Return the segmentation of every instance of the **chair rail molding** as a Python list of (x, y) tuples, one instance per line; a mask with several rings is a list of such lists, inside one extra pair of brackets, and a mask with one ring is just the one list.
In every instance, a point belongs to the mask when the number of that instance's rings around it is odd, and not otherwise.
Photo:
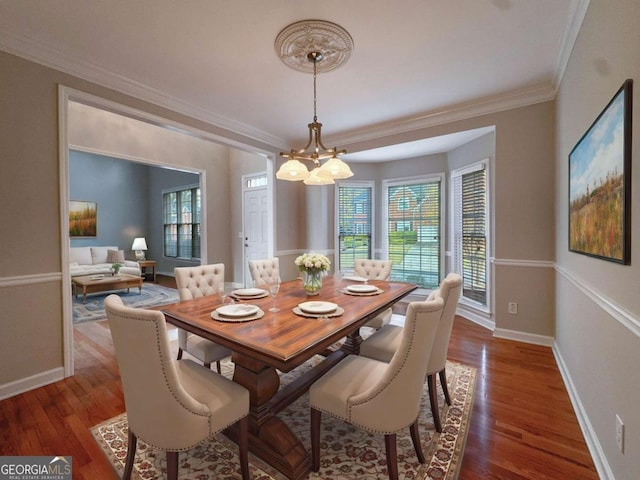
[(640, 337), (640, 318), (636, 317), (632, 313), (617, 305), (612, 301), (582, 279), (562, 266), (556, 264), (555, 269), (561, 275), (601, 308), (637, 336)]
[(6, 277), (0, 277), (0, 288), (45, 283), (61, 281), (62, 279), (62, 273), (58, 272), (51, 272), (47, 273), (34, 274)]

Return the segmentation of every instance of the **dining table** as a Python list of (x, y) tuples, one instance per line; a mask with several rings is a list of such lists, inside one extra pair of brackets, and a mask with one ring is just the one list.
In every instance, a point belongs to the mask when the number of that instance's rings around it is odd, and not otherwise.
[[(282, 282), (275, 298), (267, 294), (268, 287), (264, 286), (266, 294), (248, 298), (231, 295), (233, 301), (255, 311), (254, 304), (260, 312), (246, 318), (233, 316), (229, 318), (219, 314), (225, 299), (218, 295), (206, 296), (158, 307), (163, 312), (168, 323), (231, 349), (234, 366), (233, 380), (248, 389), (250, 396), (249, 431), (249, 450), (291, 480), (305, 478), (311, 470), (311, 458), (301, 441), (277, 414), (306, 392), (313, 382), (350, 354), (358, 354), (361, 341), (360, 327), (417, 288), (413, 283), (378, 281), (349, 277), (324, 276), (322, 287), (317, 295), (307, 297), (300, 279)], [(322, 361), (286, 385), (280, 386), (280, 372), (289, 372), (317, 355), (321, 355)], [(334, 304), (337, 308), (332, 311), (319, 310), (301, 311), (301, 306)], [(237, 442), (238, 432), (236, 426), (225, 429), (225, 435)], [(275, 306), (278, 312), (268, 311)], [(370, 287), (354, 287), (366, 284)]]

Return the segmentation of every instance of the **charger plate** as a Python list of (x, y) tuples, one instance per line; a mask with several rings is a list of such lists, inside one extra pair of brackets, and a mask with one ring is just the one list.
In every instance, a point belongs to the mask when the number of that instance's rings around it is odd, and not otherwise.
[(348, 295), (359, 296), (371, 296), (378, 295), (384, 292), (385, 291), (377, 287), (375, 291), (367, 292), (357, 292), (346, 289), (342, 289), (341, 292)]
[(246, 322), (255, 320), (259, 319), (263, 317), (265, 313), (259, 308), (258, 311), (252, 315), (241, 317), (230, 317), (221, 315), (216, 311), (211, 311), (211, 317), (215, 320), (223, 322)]
[(328, 313), (317, 314), (315, 313), (310, 313), (302, 310), (298, 307), (294, 307), (293, 312), (297, 315), (310, 318), (324, 318), (340, 316), (344, 313), (344, 309), (341, 307), (337, 307), (335, 310)]
[(321, 301), (307, 301), (299, 304), (298, 307), (302, 312), (313, 314), (325, 314), (330, 313), (334, 311), (338, 308), (337, 304), (331, 302)]

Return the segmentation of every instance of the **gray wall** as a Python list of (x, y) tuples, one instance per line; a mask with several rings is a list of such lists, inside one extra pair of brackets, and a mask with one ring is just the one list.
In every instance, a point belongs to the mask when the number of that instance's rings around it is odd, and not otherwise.
[[(557, 356), (570, 379), (579, 412), (583, 414), (588, 439), (591, 439), (606, 478), (637, 479), (640, 471), (640, 294), (640, 148), (640, 56), (637, 49), (640, 44), (640, 6), (636, 0), (591, 0), (558, 93), (556, 159), (554, 173), (556, 178), (555, 201), (556, 232), (555, 239), (557, 271), (556, 278), (556, 326), (555, 331)], [(568, 252), (568, 154), (627, 78), (634, 79), (632, 132), (631, 265), (625, 266)], [(615, 417), (618, 413), (625, 424), (626, 446), (624, 454), (618, 451), (615, 440)]]
[(71, 199), (98, 202), (98, 219), (97, 238), (70, 238), (70, 246), (107, 245), (114, 245), (124, 250), (127, 259), (136, 259), (131, 247), (134, 237), (144, 237), (147, 242), (148, 250), (145, 254), (146, 258), (157, 262), (156, 271), (172, 273), (175, 266), (186, 266), (199, 263), (172, 259), (163, 257), (162, 198), (164, 190), (181, 188), (199, 184), (201, 175), (182, 171), (140, 164), (126, 160), (90, 153), (71, 150), (69, 160), (69, 187)]
[(70, 238), (70, 245), (74, 247), (94, 245), (101, 246), (116, 246), (125, 251), (125, 257), (132, 260), (136, 257), (130, 248), (135, 237), (147, 237), (149, 224), (149, 196), (148, 167), (100, 155), (72, 150), (69, 154), (69, 191), (71, 200), (93, 201), (97, 203), (97, 236), (93, 238)]

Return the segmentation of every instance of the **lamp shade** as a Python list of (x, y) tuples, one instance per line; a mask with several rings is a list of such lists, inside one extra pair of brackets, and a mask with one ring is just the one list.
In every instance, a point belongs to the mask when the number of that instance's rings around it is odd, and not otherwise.
[(302, 182), (307, 185), (327, 185), (335, 183), (333, 179), (329, 177), (320, 175), (319, 172), (321, 168), (317, 167), (312, 170), (307, 179)]
[(140, 237), (134, 239), (131, 249), (135, 251), (140, 250), (146, 251), (148, 249), (145, 238), (144, 237)]
[(344, 179), (353, 176), (353, 173), (349, 167), (346, 163), (335, 156), (331, 158), (319, 168), (317, 174), (322, 177), (325, 177), (333, 179)]
[(290, 159), (283, 163), (280, 168), (276, 174), (276, 178), (282, 180), (295, 181), (306, 180), (309, 176), (309, 172), (306, 166), (298, 160)]

